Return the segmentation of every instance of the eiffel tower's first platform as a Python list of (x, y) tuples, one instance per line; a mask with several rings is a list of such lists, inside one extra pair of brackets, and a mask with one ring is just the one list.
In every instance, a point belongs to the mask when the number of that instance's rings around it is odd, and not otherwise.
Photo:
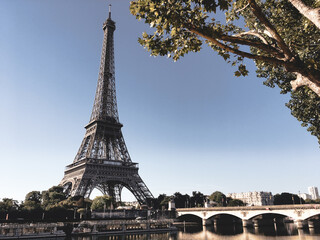
[(86, 127), (86, 133), (73, 163), (67, 166), (65, 172), (64, 177), (60, 183), (65, 189), (69, 195), (89, 197), (93, 189), (98, 189), (103, 193), (113, 197), (117, 201), (121, 201), (121, 190), (124, 187), (131, 191), (140, 204), (145, 204), (154, 197), (138, 174), (138, 164), (131, 161), (122, 133), (121, 129), (123, 125), (119, 121), (116, 98), (114, 58), (114, 39), (115, 23), (111, 18), (111, 12), (109, 8), (109, 17), (103, 25), (104, 36), (101, 59), (100, 69), (94, 103), (89, 124)]

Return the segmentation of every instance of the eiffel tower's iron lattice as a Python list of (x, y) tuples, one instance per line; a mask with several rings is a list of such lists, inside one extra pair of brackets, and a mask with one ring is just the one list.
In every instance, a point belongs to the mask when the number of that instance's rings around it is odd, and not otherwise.
[(148, 200), (153, 198), (153, 196), (141, 178), (138, 173), (138, 164), (131, 161), (122, 133), (121, 129), (123, 125), (119, 121), (116, 98), (114, 58), (114, 40), (115, 23), (111, 18), (111, 13), (109, 9), (109, 17), (103, 25), (104, 36), (100, 68), (95, 98), (89, 124), (85, 127), (86, 131), (84, 138), (72, 164), (68, 165), (66, 168), (64, 177), (60, 183), (68, 194), (72, 196), (80, 196), (89, 197), (93, 189), (98, 189), (103, 193), (113, 197), (117, 201), (121, 201), (121, 191), (124, 186), (132, 192), (140, 204), (145, 204)]

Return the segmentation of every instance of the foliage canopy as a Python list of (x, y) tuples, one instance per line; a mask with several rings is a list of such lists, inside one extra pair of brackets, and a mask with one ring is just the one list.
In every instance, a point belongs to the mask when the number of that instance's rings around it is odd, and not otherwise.
[(218, 206), (226, 206), (226, 202), (227, 198), (226, 197), (223, 193), (219, 191), (216, 191), (210, 195), (209, 198), (210, 200), (215, 202), (217, 205)]
[[(317, 137), (320, 144), (320, 54), (320, 2), (315, 0), (263, 0), (137, 0), (131, 2), (130, 11), (138, 19), (143, 20), (154, 29), (153, 33), (144, 33), (138, 41), (154, 56), (166, 56), (177, 60), (189, 52), (197, 52), (201, 50), (203, 44), (207, 44), (210, 48), (218, 53), (226, 61), (236, 67), (235, 76), (246, 76), (248, 72), (244, 63), (244, 59), (253, 59), (257, 68), (257, 76), (266, 79), (264, 84), (270, 87), (279, 86), (282, 94), (291, 93), (291, 100), (285, 105), (291, 109), (291, 114), (303, 123), (301, 125)], [(225, 18), (220, 21), (216, 19), (221, 16), (218, 11), (225, 13)]]
[(283, 192), (285, 193), (277, 194), (274, 197), (274, 205), (282, 205), (299, 204), (305, 204), (305, 201), (297, 195), (295, 194), (289, 193)]
[(107, 195), (102, 195), (104, 196), (98, 196), (93, 199), (91, 207), (92, 210), (100, 211), (104, 211), (109, 208), (112, 208), (113, 198)]

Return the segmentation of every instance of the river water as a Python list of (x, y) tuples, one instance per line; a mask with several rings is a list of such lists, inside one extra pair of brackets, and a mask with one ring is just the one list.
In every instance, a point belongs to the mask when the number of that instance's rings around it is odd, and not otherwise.
[(307, 229), (296, 229), (294, 225), (286, 225), (285, 227), (279, 228), (275, 231), (274, 228), (254, 229), (250, 229), (243, 231), (239, 226), (234, 226), (231, 228), (219, 229), (215, 229), (212, 227), (204, 227), (182, 228), (175, 232), (165, 233), (134, 234), (127, 235), (127, 234), (120, 235), (106, 236), (101, 235), (95, 236), (72, 237), (72, 240), (320, 240), (320, 232), (311, 232)]

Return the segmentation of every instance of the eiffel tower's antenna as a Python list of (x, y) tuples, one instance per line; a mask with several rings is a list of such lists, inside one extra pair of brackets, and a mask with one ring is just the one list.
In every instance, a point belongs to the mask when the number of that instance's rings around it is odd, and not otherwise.
[(111, 19), (111, 9), (112, 5), (110, 3), (109, 5), (109, 19)]
[(113, 37), (115, 29), (115, 22), (111, 18), (111, 12), (109, 8), (109, 18), (105, 21), (103, 25), (104, 37), (101, 57), (100, 68), (97, 87), (95, 99), (90, 120), (90, 124), (91, 123), (97, 120), (108, 120), (114, 119), (114, 121), (119, 122), (116, 97), (115, 77), (114, 60), (114, 41)]

